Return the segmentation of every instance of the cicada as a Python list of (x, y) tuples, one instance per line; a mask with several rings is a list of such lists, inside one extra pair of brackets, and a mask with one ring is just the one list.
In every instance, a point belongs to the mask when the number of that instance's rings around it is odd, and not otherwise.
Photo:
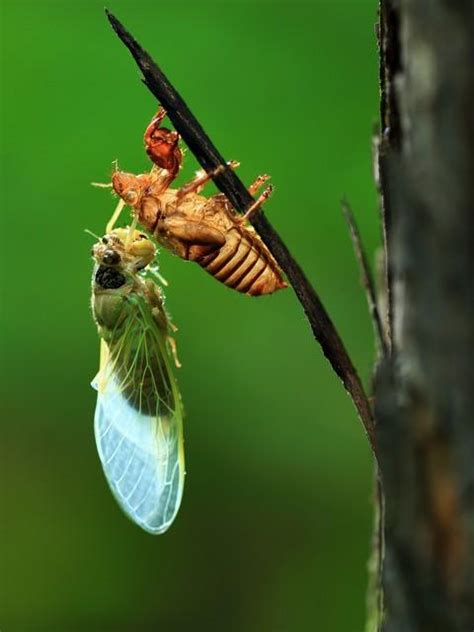
[(101, 359), (99, 372), (93, 383), (98, 392), (94, 423), (96, 443), (106, 478), (114, 496), (128, 517), (148, 532), (154, 534), (162, 533), (172, 524), (180, 505), (184, 484), (183, 410), (177, 383), (173, 373), (173, 362), (177, 363), (171, 324), (164, 307), (162, 294), (148, 267), (157, 254), (154, 245), (143, 233), (129, 228), (113, 229), (94, 245), (92, 253), (95, 262), (92, 283), (92, 310), (101, 340)]
[[(162, 107), (145, 131), (145, 145), (147, 154), (154, 164), (152, 172), (138, 175), (116, 170), (112, 178), (112, 187), (124, 203), (132, 207), (136, 219), (163, 246), (185, 260), (195, 261), (216, 279), (235, 290), (254, 296), (269, 294), (287, 287), (278, 263), (248, 221), (270, 195), (273, 187), (268, 186), (243, 216), (238, 215), (225, 195), (217, 194), (208, 198), (200, 194), (208, 181), (226, 167), (220, 167), (212, 173), (198, 172), (195, 179), (179, 188), (170, 187), (182, 165), (183, 155), (178, 145), (180, 135), (163, 127), (162, 122), (166, 112)], [(270, 176), (263, 175), (258, 177), (248, 190), (254, 196)], [(228, 168), (235, 168), (239, 164), (233, 161), (228, 164)]]

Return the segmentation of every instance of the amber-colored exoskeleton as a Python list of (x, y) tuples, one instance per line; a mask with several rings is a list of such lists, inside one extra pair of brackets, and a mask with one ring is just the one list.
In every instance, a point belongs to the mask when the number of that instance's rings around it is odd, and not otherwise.
[[(123, 201), (132, 207), (138, 222), (150, 232), (160, 244), (184, 259), (194, 261), (218, 280), (237, 291), (254, 296), (268, 294), (287, 287), (277, 262), (248, 221), (250, 217), (271, 194), (272, 186), (268, 186), (244, 215), (238, 215), (224, 194), (216, 194), (209, 198), (200, 195), (206, 183), (221, 172), (225, 167), (220, 167), (210, 175), (200, 170), (192, 181), (178, 189), (170, 188), (182, 164), (183, 156), (178, 144), (180, 135), (161, 126), (166, 113), (162, 107), (146, 129), (144, 140), (147, 154), (154, 163), (152, 171), (147, 174), (135, 175), (116, 170), (112, 178), (112, 187)], [(254, 196), (270, 176), (262, 175), (248, 189)], [(227, 168), (235, 168), (239, 164), (231, 161)]]

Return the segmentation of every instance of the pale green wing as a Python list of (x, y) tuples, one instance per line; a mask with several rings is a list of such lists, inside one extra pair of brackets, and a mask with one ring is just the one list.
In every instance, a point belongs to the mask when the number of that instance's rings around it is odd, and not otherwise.
[(95, 434), (98, 451), (107, 480), (114, 495), (125, 513), (142, 528), (153, 534), (163, 533), (173, 522), (181, 502), (184, 479), (184, 460), (181, 400), (171, 368), (171, 363), (163, 333), (152, 316), (150, 307), (142, 297), (136, 296), (130, 299), (135, 307), (123, 335), (110, 345), (108, 358), (97, 379), (98, 398), (95, 414)]

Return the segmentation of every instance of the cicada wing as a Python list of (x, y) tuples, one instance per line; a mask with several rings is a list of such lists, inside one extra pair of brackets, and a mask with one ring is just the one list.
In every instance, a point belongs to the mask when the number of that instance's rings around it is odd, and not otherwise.
[(150, 414), (150, 408), (137, 406), (136, 398), (131, 400), (110, 360), (100, 373), (97, 381), (98, 395), (94, 424), (97, 447), (107, 481), (120, 506), (131, 519), (149, 533), (160, 534), (167, 530), (173, 521), (179, 508), (183, 492), (184, 474), (184, 461), (181, 402), (174, 381), (174, 406), (156, 406), (156, 414)]

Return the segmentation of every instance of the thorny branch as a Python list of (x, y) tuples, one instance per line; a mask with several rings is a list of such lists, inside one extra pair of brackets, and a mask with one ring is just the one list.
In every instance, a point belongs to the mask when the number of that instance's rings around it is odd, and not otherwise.
[[(321, 346), (323, 352), (353, 400), (366, 432), (373, 451), (375, 452), (374, 427), (373, 416), (368, 399), (356, 370), (336, 329), (320, 298), (278, 234), (261, 211), (250, 220), (252, 224), (285, 273), (302, 306), (310, 324), (315, 338)], [(144, 77), (143, 81), (150, 91), (167, 111), (168, 116), (187, 145), (203, 168), (208, 172), (214, 170), (220, 165), (227, 167), (227, 163), (212, 142), (179, 94), (155, 62), (113, 14), (106, 10), (107, 16), (115, 32), (132, 54)], [(215, 184), (230, 200), (236, 210), (242, 213), (255, 201), (234, 171), (226, 167), (221, 174), (214, 178)]]

